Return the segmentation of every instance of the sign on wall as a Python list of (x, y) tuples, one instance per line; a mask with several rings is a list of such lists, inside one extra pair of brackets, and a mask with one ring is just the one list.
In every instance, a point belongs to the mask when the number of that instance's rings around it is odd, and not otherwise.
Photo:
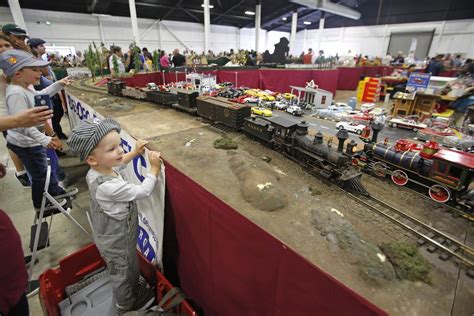
[[(137, 205), (139, 213), (139, 228), (138, 241), (137, 245), (142, 254), (151, 262), (161, 268), (162, 264), (164, 217), (165, 185), (165, 177), (164, 164), (162, 168), (157, 180), (157, 184), (153, 193), (149, 198), (137, 201)], [(104, 117), (88, 105), (71, 94), (67, 94), (67, 99), (70, 125), (72, 129), (83, 120), (95, 118), (103, 119)], [(129, 181), (135, 184), (141, 184), (147, 172), (149, 164), (148, 158), (148, 148), (145, 153), (136, 157), (129, 163), (124, 171), (125, 175)], [(135, 147), (135, 139), (122, 129), (120, 135), (124, 151), (129, 152)]]

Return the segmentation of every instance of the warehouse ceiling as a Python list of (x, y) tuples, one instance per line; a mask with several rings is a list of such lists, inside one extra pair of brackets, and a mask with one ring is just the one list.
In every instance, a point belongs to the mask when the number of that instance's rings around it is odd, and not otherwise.
[[(325, 12), (325, 28), (388, 24), (449, 20), (474, 18), (474, 0), (435, 0), (425, 1), (403, 0), (332, 0), (331, 2), (343, 5), (361, 13), (359, 21)], [(266, 30), (273, 30), (290, 32), (291, 24), (291, 12), (298, 11), (298, 31), (304, 29), (318, 29), (322, 11), (302, 6), (286, 0), (261, 0), (262, 8), (262, 16), (261, 27)], [(136, 0), (137, 16), (141, 18), (182, 21), (203, 23), (203, 0)], [(128, 0), (50, 0), (46, 1), (30, 0), (20, 0), (20, 7), (25, 8), (42, 10), (105, 14), (116, 16), (129, 16), (129, 9)], [(254, 27), (255, 17), (244, 13), (246, 11), (255, 11), (256, 0), (209, 0), (213, 7), (210, 11), (211, 15), (211, 24), (226, 25), (238, 27)], [(0, 0), (0, 6), (8, 6), (8, 0)], [(318, 0), (309, 0), (315, 3)]]

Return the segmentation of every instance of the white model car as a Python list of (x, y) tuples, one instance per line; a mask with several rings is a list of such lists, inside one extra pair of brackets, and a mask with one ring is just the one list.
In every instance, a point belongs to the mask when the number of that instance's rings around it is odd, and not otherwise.
[(299, 106), (293, 105), (286, 107), (286, 112), (287, 112), (293, 115), (294, 116), (301, 116), (303, 113), (303, 111)]
[(279, 101), (272, 101), (271, 103), (273, 107), (274, 108), (280, 110), (285, 110), (288, 106), (289, 105), (285, 102)]
[(345, 103), (341, 102), (334, 102), (336, 103), (332, 103), (328, 108), (332, 108), (337, 109), (341, 111), (351, 111), (353, 110), (352, 107), (351, 107)]
[(409, 129), (410, 129), (416, 132), (416, 131), (429, 127), (425, 124), (416, 122), (416, 121), (412, 119), (398, 118), (392, 118), (392, 119), (388, 121), (388, 125), (394, 127)]
[(346, 129), (347, 131), (355, 133), (359, 135), (361, 134), (363, 130), (366, 126), (364, 125), (353, 122), (340, 122), (336, 124), (336, 127), (338, 130), (342, 129)]
[(365, 103), (361, 105), (361, 111), (369, 111), (374, 109), (375, 108), (375, 104), (373, 103)]

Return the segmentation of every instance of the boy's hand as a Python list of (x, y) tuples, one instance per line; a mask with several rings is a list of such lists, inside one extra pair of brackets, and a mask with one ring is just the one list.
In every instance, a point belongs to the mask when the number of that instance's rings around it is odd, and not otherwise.
[(151, 166), (151, 168), (150, 172), (156, 176), (157, 176), (161, 168), (161, 154), (158, 152), (154, 151), (150, 151), (148, 154), (148, 158)]
[(145, 146), (148, 144), (148, 141), (140, 139), (138, 139), (135, 145), (135, 147), (134, 151), (136, 155), (138, 155), (143, 154), (145, 150)]
[(60, 150), (62, 149), (63, 145), (60, 139), (56, 137), (53, 137), (51, 141), (48, 145), (47, 147), (51, 149)]
[(66, 77), (58, 81), (62, 86), (69, 86), (74, 80), (69, 79), (69, 76)]

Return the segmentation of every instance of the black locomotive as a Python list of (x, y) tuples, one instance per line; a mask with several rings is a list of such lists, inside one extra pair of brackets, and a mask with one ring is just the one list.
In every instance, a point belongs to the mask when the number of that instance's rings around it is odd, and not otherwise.
[(308, 135), (308, 125), (304, 121), (297, 123), (280, 117), (262, 118), (251, 117), (245, 119), (243, 127), (243, 132), (253, 138), (282, 153), (291, 159), (299, 163), (311, 173), (335, 183), (346, 190), (363, 194), (368, 194), (360, 181), (361, 173), (358, 168), (354, 167), (351, 162), (353, 153), (356, 147), (356, 143), (352, 141), (348, 143), (344, 150), (344, 143), (349, 137), (346, 130), (340, 130), (336, 135), (338, 142), (337, 146), (333, 146), (331, 141), (324, 143), (323, 136), (319, 131), (313, 138)]

